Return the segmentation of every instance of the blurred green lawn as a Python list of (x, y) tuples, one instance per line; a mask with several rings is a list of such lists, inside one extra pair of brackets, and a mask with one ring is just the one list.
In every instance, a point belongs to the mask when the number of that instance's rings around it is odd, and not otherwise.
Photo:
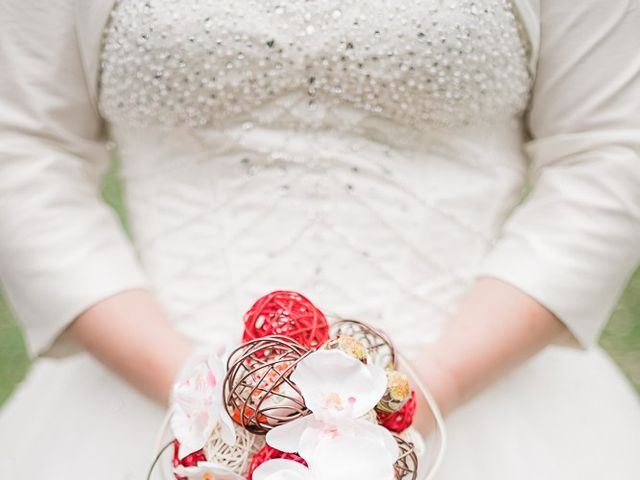
[[(630, 379), (640, 394), (640, 268), (633, 277), (600, 340), (601, 345), (606, 349)], [(25, 354), (24, 344), (19, 328), (5, 303), (0, 299), (0, 405), (8, 398), (15, 386), (24, 376), (28, 368), (29, 362)], [(126, 219), (122, 216), (120, 186), (115, 180), (114, 167), (105, 177), (103, 184), (103, 196), (119, 213), (124, 223)]]

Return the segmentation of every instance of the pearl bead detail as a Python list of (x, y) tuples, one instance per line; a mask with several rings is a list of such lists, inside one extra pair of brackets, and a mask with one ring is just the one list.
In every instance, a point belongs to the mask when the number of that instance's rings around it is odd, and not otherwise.
[(527, 103), (530, 78), (527, 68), (526, 42), (509, 0), (373, 0), (366, 2), (354, 0), (247, 0), (239, 2), (234, 0), (119, 0), (105, 33), (102, 61), (100, 108), (109, 122), (196, 127), (218, 125), (268, 104), (284, 95), (299, 91), (309, 103), (348, 105), (370, 114), (409, 125), (432, 124), (453, 127), (521, 113)]

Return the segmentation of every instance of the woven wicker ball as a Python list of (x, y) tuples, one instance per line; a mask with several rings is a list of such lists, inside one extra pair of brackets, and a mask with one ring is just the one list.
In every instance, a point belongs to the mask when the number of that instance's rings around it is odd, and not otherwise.
[(271, 335), (281, 335), (289, 337), (305, 347), (316, 349), (329, 339), (329, 325), (323, 313), (318, 309), (305, 297), (298, 293), (289, 291), (275, 291), (258, 299), (244, 317), (244, 329), (243, 338), (244, 342)]
[(216, 430), (204, 446), (203, 450), (207, 460), (214, 463), (225, 466), (235, 473), (241, 476), (245, 476), (250, 463), (255, 453), (263, 447), (264, 443), (264, 437), (255, 435), (238, 425), (235, 426), (236, 440), (233, 446), (228, 444), (222, 439), (219, 430)]
[(289, 379), (298, 362), (312, 351), (287, 337), (274, 335), (249, 341), (232, 352), (227, 363), (227, 372), (224, 380), (223, 394), (227, 411), (234, 421), (254, 434), (263, 435), (273, 428), (291, 421), (309, 413), (298, 387)]
[(358, 320), (348, 319), (342, 319), (335, 322), (331, 328), (331, 334), (332, 338), (336, 338), (340, 336), (350, 337), (359, 341), (365, 346), (370, 362), (385, 369), (390, 368), (395, 368), (396, 364), (396, 350), (391, 340), (384, 332)]
[(417, 406), (416, 392), (412, 390), (410, 398), (398, 411), (392, 413), (380, 412), (380, 410), (377, 414), (379, 424), (391, 431), (397, 433), (401, 433), (412, 425)]
[(396, 480), (416, 480), (418, 473), (418, 458), (413, 443), (409, 442), (398, 436), (394, 436), (397, 442), (400, 451), (399, 456), (394, 466), (396, 476)]
[(275, 459), (286, 459), (295, 461), (305, 466), (308, 466), (304, 459), (296, 454), (283, 452), (266, 444), (252, 457), (247, 473), (247, 480), (252, 480), (253, 473), (259, 466), (267, 461)]

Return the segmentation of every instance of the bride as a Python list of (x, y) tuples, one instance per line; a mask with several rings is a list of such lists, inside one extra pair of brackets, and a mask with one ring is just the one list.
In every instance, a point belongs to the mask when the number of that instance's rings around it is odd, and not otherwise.
[[(299, 290), (325, 311), (367, 320), (390, 332), (413, 362), (447, 416), (450, 444), (439, 479), (634, 480), (640, 473), (640, 407), (634, 392), (594, 342), (640, 256), (640, 5), (637, 0), (418, 0), (414, 1), (144, 0), (3, 0), (0, 9), (0, 272), (5, 292), (24, 327), (31, 355), (38, 358), (29, 375), (0, 414), (0, 479), (143, 479), (172, 383), (196, 346), (220, 348), (240, 338), (242, 313), (262, 294), (281, 288)], [(131, 235), (128, 239), (112, 211), (98, 199), (97, 181), (117, 144)]]

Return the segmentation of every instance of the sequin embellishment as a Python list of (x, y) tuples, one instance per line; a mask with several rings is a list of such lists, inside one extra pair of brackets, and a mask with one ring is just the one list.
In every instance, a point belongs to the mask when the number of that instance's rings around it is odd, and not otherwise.
[(102, 62), (100, 108), (107, 121), (144, 125), (155, 124), (192, 127), (221, 124), (230, 118), (250, 112), (286, 94), (300, 92), (310, 105), (316, 102), (345, 104), (408, 125), (434, 124), (452, 127), (517, 114), (526, 106), (530, 81), (520, 27), (509, 0), (371, 0), (314, 1), (292, 0), (181, 0), (119, 0), (105, 34)]

